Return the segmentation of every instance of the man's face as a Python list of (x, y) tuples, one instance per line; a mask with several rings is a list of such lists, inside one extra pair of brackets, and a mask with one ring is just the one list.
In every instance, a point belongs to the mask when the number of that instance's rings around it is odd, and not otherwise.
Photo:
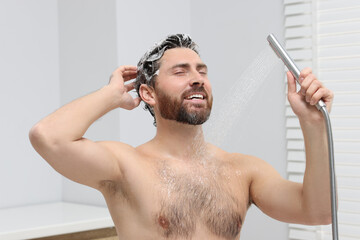
[(193, 125), (198, 125), (204, 123), (208, 118), (210, 114), (212, 105), (212, 99), (211, 86), (207, 77), (207, 67), (201, 60), (197, 53), (190, 49), (186, 48), (175, 48), (166, 51), (160, 61), (159, 73), (156, 82), (155, 89), (158, 111), (163, 118)]

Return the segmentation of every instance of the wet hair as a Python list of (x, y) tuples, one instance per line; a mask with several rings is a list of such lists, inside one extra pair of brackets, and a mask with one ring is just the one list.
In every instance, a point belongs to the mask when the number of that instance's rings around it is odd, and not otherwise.
[[(141, 84), (146, 84), (154, 89), (155, 89), (155, 83), (157, 74), (160, 67), (160, 58), (164, 55), (165, 51), (170, 49), (177, 48), (188, 48), (194, 51), (199, 54), (197, 45), (191, 38), (188, 34), (175, 34), (167, 36), (164, 40), (157, 43), (150, 49), (146, 52), (140, 60), (137, 65), (138, 68), (137, 73), (137, 77), (135, 81), (135, 88), (139, 97), (140, 97), (139, 91)], [(153, 108), (148, 104), (144, 101), (145, 105), (144, 109), (149, 111), (154, 118), (154, 126), (156, 126), (156, 122), (155, 115)]]

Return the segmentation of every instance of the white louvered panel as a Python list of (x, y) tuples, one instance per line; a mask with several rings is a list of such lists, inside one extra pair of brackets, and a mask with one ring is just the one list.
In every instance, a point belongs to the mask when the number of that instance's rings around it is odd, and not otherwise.
[(304, 69), (306, 67), (310, 67), (308, 66), (312, 67), (313, 65), (313, 63), (311, 59), (306, 59), (308, 60), (304, 59), (306, 60), (300, 59), (302, 60), (298, 60), (297, 59), (296, 64), (300, 70)]
[(360, 20), (358, 13), (359, 13), (360, 9), (360, 5), (358, 2), (357, 6), (350, 8), (345, 8), (347, 7), (341, 8), (336, 8), (324, 10), (319, 11), (318, 18), (318, 22), (320, 25), (325, 24), (327, 24), (335, 22), (342, 22), (349, 21)]
[(300, 26), (307, 25), (311, 25), (312, 17), (311, 19), (311, 14), (305, 14), (307, 15), (302, 15), (290, 16), (286, 17), (285, 22), (285, 26), (288, 27)]
[[(338, 195), (339, 199), (344, 199), (348, 200), (359, 201), (360, 197), (360, 189), (352, 188), (339, 188), (338, 191)], [(360, 225), (360, 214), (354, 214), (356, 213), (344, 215), (345, 216), (352, 216), (352, 220), (355, 224), (355, 222)], [(339, 221), (340, 219), (340, 212), (339, 214)], [(348, 222), (351, 222), (349, 219)], [(344, 220), (343, 221), (344, 223)]]
[[(347, 70), (345, 71), (320, 71), (318, 74), (318, 78), (324, 81), (332, 80), (334, 79), (338, 80), (340, 79), (346, 81), (346, 80), (350, 80), (359, 79), (360, 74), (360, 70)], [(345, 89), (348, 91), (354, 89)], [(339, 87), (341, 87), (341, 84), (339, 84)]]
[(355, 164), (359, 164), (360, 154), (360, 149), (358, 149), (358, 152), (342, 152), (336, 149), (335, 155), (335, 159), (337, 163), (342, 163)]
[[(360, 128), (352, 128), (342, 129), (334, 128), (333, 131), (333, 135), (334, 139), (345, 139), (358, 140), (360, 143)], [(360, 164), (360, 159), (359, 162)]]
[(306, 0), (284, 0), (284, 6), (286, 6), (296, 4), (308, 3), (312, 1)]
[[(356, 93), (360, 92), (360, 78), (359, 80), (345, 81), (347, 80), (341, 81), (342, 80), (336, 81), (329, 81), (325, 82), (326, 86), (336, 93), (336, 92), (340, 91), (342, 96), (348, 92), (351, 94), (352, 94), (352, 92), (356, 91)], [(354, 102), (353, 100), (350, 102)], [(335, 71), (334, 73), (336, 73)], [(355, 77), (354, 75), (353, 77)], [(337, 97), (336, 95), (335, 97)]]
[[(360, 167), (359, 163), (360, 155), (360, 18), (360, 0), (329, 0), (297, 1), (285, 0), (284, 4), (285, 22), (284, 21), (285, 45), (290, 55), (296, 62), (300, 69), (310, 66), (314, 66), (313, 70), (322, 82), (336, 94), (331, 115), (334, 140), (335, 144), (335, 155), (339, 202), (339, 234), (341, 240), (360, 240), (360, 217)], [(302, 182), (305, 168), (305, 156), (302, 133), (298, 121), (289, 104), (286, 100), (286, 120), (287, 158), (288, 162), (287, 166), (288, 180), (296, 182)], [(331, 226), (316, 226), (310, 227), (299, 225), (289, 224), (289, 239), (331, 239)], [(316, 8), (317, 12), (312, 12)]]
[(287, 143), (287, 149), (292, 150), (304, 150), (304, 142), (301, 140), (288, 140)]
[(307, 60), (312, 59), (312, 49), (302, 49), (300, 50), (291, 50), (287, 51), (290, 56), (292, 57), (295, 62), (298, 62), (298, 60)]
[(359, 0), (327, 0), (325, 1), (318, 1), (318, 6), (321, 12), (329, 11), (333, 11), (339, 9), (350, 8), (354, 8), (354, 6), (360, 5), (359, 2)]
[(289, 150), (287, 154), (287, 159), (291, 161), (305, 161), (305, 153), (302, 151), (298, 152), (300, 151), (295, 151)]
[[(360, 170), (360, 165), (358, 164), (346, 164), (348, 165), (342, 164), (337, 164), (336, 167), (336, 173), (337, 173), (339, 177), (347, 176), (351, 176), (355, 178), (359, 174)], [(360, 184), (358, 187), (360, 188)], [(360, 197), (359, 195), (359, 199), (360, 201)]]
[[(312, 236), (312, 234), (323, 235), (325, 237), (320, 239), (332, 240), (331, 239), (331, 225), (321, 226), (322, 232), (321, 234), (319, 230), (318, 231), (319, 228), (315, 226), (307, 226), (295, 224), (289, 224), (289, 228), (290, 227), (295, 230), (303, 231), (307, 231), (312, 233), (310, 236)], [(339, 230), (340, 228), (339, 235), (339, 239), (344, 240), (352, 240), (356, 239), (358, 240), (360, 227), (356, 225), (350, 224), (345, 224), (339, 223)], [(300, 236), (304, 236), (302, 232), (295, 232), (295, 234), (302, 234), (300, 235), (295, 235), (294, 238), (289, 238), (292, 239), (298, 239), (295, 237)]]
[(292, 49), (307, 48), (311, 48), (312, 46), (312, 39), (310, 38), (301, 38), (297, 39), (290, 39), (285, 42), (285, 45), (286, 49), (290, 50)]
[[(339, 176), (341, 175), (337, 176), (337, 183), (339, 187), (350, 187), (355, 188), (360, 186), (360, 177), (356, 176)], [(354, 210), (359, 209), (358, 213), (359, 212), (360, 214), (360, 200), (359, 202), (358, 200), (357, 205), (351, 205), (354, 206), (358, 206), (352, 210), (356, 211)], [(339, 205), (344, 211), (345, 207), (344, 209), (345, 206), (350, 206), (349, 204), (347, 205), (344, 203), (343, 203)], [(346, 209), (349, 210), (349, 208)]]
[(335, 22), (335, 23), (319, 25), (318, 29), (319, 37), (336, 35), (353, 32), (357, 33), (359, 32), (360, 24), (360, 20), (349, 20), (351, 21), (343, 22)]
[(287, 168), (287, 172), (290, 173), (304, 173), (305, 169), (305, 162), (288, 162)]
[(321, 48), (318, 50), (318, 54), (319, 60), (333, 59), (357, 57), (359, 58), (360, 56), (360, 43), (359, 43), (356, 45), (343, 46), (337, 47), (333, 47)]
[[(353, 69), (360, 68), (360, 53), (359, 56), (354, 57), (352, 56), (344, 58), (345, 57), (341, 58), (335, 57), (337, 58), (332, 58), (324, 59), (318, 64), (319, 68), (332, 70), (332, 71), (336, 69), (353, 68)], [(360, 45), (359, 48), (360, 50)]]
[(335, 104), (333, 105), (331, 114), (336, 115), (349, 115), (347, 116), (356, 115), (360, 115), (360, 105), (356, 103), (350, 104)]
[(335, 147), (336, 151), (347, 152), (351, 153), (352, 152), (359, 152), (360, 150), (360, 142), (353, 141), (347, 140), (338, 140), (338, 142), (335, 138), (334, 145), (334, 149)]
[(287, 16), (303, 14), (307, 14), (311, 13), (311, 3), (307, 2), (309, 3), (304, 3), (300, 4), (292, 5), (285, 6), (284, 12)]
[[(335, 102), (338, 103), (360, 103), (360, 91), (340, 91), (336, 90), (333, 92), (337, 95), (336, 96)], [(327, 86), (331, 84), (325, 83), (323, 84), (326, 86)], [(360, 126), (360, 122), (358, 118), (358, 126)], [(337, 88), (339, 87), (337, 83)]]
[(285, 113), (286, 117), (296, 117), (296, 116), (293, 112), (291, 108), (292, 107), (286, 107), (286, 109)]
[(340, 204), (338, 206), (338, 210), (341, 212), (350, 212), (360, 213), (360, 201), (354, 201), (346, 200), (342, 200)]
[[(360, 125), (360, 116), (355, 117), (337, 116), (339, 117), (333, 116), (331, 116), (331, 120), (333, 127), (334, 125), (333, 129), (337, 128), (338, 127), (359, 127)], [(336, 98), (340, 97), (337, 94)]]
[(303, 181), (303, 175), (301, 174), (290, 173), (288, 176), (288, 180), (299, 183), (302, 183)]
[(289, 128), (300, 128), (300, 124), (297, 118), (293, 117), (295, 118), (288, 117), (286, 120), (286, 127)]
[(316, 237), (317, 235), (316, 231), (303, 230), (301, 229), (290, 228), (289, 233), (289, 239), (304, 240), (314, 240), (319, 239)]
[[(339, 222), (339, 239), (344, 240), (358, 240), (360, 236), (359, 233), (360, 226), (349, 224), (343, 224)], [(331, 233), (331, 227), (330, 225), (328, 226), (322, 226), (323, 232), (322, 231), (323, 236), (324, 237), (320, 239), (328, 240), (332, 240)]]
[(287, 129), (286, 134), (286, 139), (303, 139), (303, 137), (301, 129)]
[(306, 225), (294, 224), (290, 224), (288, 225), (295, 229), (300, 229), (304, 230), (305, 229), (310, 231), (314, 231), (314, 233), (317, 229), (317, 227), (316, 226)]
[(311, 26), (303, 26), (299, 27), (287, 28), (285, 30), (285, 38), (288, 39), (298, 38), (311, 37), (312, 35), (312, 30)]
[(318, 37), (318, 42), (319, 46), (324, 47), (331, 47), (340, 45), (357, 44), (360, 42), (360, 32), (351, 33), (338, 35)]

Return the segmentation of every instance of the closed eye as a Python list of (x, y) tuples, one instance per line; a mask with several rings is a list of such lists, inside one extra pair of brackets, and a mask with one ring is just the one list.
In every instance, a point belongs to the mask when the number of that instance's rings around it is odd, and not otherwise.
[(184, 74), (186, 72), (184, 71), (180, 71), (173, 73), (176, 75), (180, 74)]

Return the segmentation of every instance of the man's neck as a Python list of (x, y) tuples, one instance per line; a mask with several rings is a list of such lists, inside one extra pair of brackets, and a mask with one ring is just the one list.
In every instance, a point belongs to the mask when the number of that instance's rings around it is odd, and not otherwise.
[(206, 151), (206, 144), (203, 133), (202, 126), (200, 125), (192, 125), (181, 123), (171, 120), (166, 120), (162, 119), (161, 122), (157, 122), (157, 132), (155, 137), (152, 142), (157, 145), (157, 148), (165, 154), (171, 157), (179, 158), (189, 160), (194, 160), (202, 156)]

